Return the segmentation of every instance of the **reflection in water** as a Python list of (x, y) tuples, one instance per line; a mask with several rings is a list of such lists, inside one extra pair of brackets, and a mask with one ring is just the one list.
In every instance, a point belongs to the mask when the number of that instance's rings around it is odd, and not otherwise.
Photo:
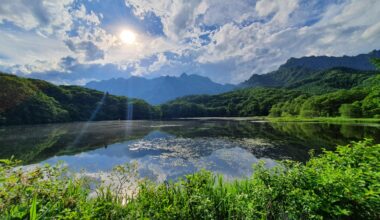
[(139, 165), (139, 173), (143, 176), (159, 181), (174, 179), (203, 168), (223, 174), (228, 178), (234, 178), (250, 175), (252, 170), (251, 165), (259, 160), (265, 160), (268, 166), (273, 166), (277, 159), (289, 159), (301, 161), (307, 161), (309, 150), (313, 149), (320, 153), (321, 147), (332, 149), (338, 144), (345, 144), (355, 140), (360, 140), (366, 137), (375, 139), (375, 142), (380, 142), (380, 127), (376, 125), (362, 125), (311, 123), (255, 123), (247, 121), (165, 121), (110, 121), (106, 122), (89, 122), (76, 145), (72, 145), (84, 123), (72, 123), (48, 125), (4, 127), (0, 129), (0, 158), (9, 158), (13, 155), (27, 164), (40, 162), (55, 163), (62, 160), (74, 171), (84, 169), (89, 173), (95, 174), (102, 171), (106, 172), (116, 165), (128, 162), (137, 161)]

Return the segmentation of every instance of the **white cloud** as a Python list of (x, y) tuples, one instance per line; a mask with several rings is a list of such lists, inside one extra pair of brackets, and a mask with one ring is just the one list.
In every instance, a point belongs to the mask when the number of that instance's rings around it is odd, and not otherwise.
[(201, 0), (176, 1), (174, 0), (165, 1), (147, 0), (125, 0), (126, 4), (134, 8), (134, 13), (138, 16), (142, 18), (149, 12), (153, 12), (160, 17), (162, 22), (164, 26), (164, 33), (171, 39), (175, 40), (179, 40), (180, 38), (189, 36), (194, 29), (194, 24), (196, 16), (198, 15), (197, 10), (200, 6)]
[(149, 66), (148, 70), (150, 71), (148, 72), (152, 72), (160, 70), (164, 65), (169, 65), (170, 63), (170, 62), (164, 54), (161, 53), (157, 55), (157, 59), (153, 64)]
[(183, 1), (171, 0), (167, 1), (147, 0), (125, 0), (126, 4), (134, 9), (134, 13), (142, 19), (147, 13), (151, 12), (160, 17), (162, 23), (165, 35), (170, 39), (174, 41), (182, 41), (186, 38), (197, 37), (201, 34), (205, 34), (201, 30), (201, 25), (222, 25), (234, 21), (239, 22), (251, 16), (255, 5), (251, 0), (245, 0), (234, 2), (230, 1), (210, 0), (191, 0)]
[[(7, 21), (7, 22), (11, 22), (18, 26), (28, 30), (34, 28), (38, 27), (40, 23), (40, 19), (34, 14), (33, 9), (30, 5), (26, 4), (23, 4), (22, 1), (18, 1), (14, 0), (16, 1), (9, 1), (5, 4), (0, 4), (0, 22), (3, 23)], [(34, 7), (35, 8), (36, 8), (41, 5), (37, 3)], [(20, 13), (15, 13), (16, 11)]]
[(0, 51), (6, 58), (2, 60), (0, 58), (0, 64), (4, 66), (13, 67), (11, 72), (18, 72), (16, 67), (20, 67), (19, 70), (28, 73), (38, 70), (41, 72), (55, 68), (60, 68), (57, 64), (63, 54), (70, 54), (70, 52), (62, 41), (52, 38), (47, 38), (31, 33), (26, 33), (12, 32), (0, 30)]
[(290, 14), (294, 12), (298, 7), (298, 0), (289, 0), (285, 1), (281, 0), (259, 0), (256, 4), (256, 12), (257, 10), (259, 16), (263, 16), (264, 17), (269, 15), (274, 14), (273, 19), (271, 20), (281, 23), (287, 23)]
[[(0, 38), (2, 55), (8, 58), (0, 62), (2, 66), (13, 72), (21, 72), (25, 73), (55, 70), (60, 71), (62, 70), (58, 64), (61, 58), (67, 56), (74, 56), (84, 63), (92, 62), (99, 59), (104, 59), (104, 52), (115, 44), (116, 38), (108, 33), (99, 26), (101, 22), (101, 16), (96, 15), (93, 11), (87, 11), (83, 3), (77, 10), (72, 7), (73, 0), (12, 0), (0, 3), (0, 24), (7, 22), (19, 27), (19, 30), (7, 29), (0, 29), (1, 34)], [(73, 36), (67, 35), (69, 31), (75, 31), (77, 35)]]
[(79, 53), (83, 56), (85, 61), (91, 61), (100, 59), (104, 59), (104, 51), (103, 51), (96, 46), (92, 41), (82, 41), (78, 43), (74, 43), (73, 41), (69, 40), (65, 41), (65, 42), (69, 49), (74, 52)]
[(88, 22), (89, 24), (100, 25), (101, 22), (100, 21), (99, 17), (92, 11), (89, 13), (87, 12), (86, 7), (82, 4), (79, 9), (74, 11), (72, 14), (74, 16), (79, 19), (83, 19), (81, 20)]
[(371, 26), (366, 29), (361, 36), (365, 39), (378, 39), (380, 34), (380, 22), (378, 22), (378, 23)]
[(374, 49), (379, 49), (380, 43), (380, 32), (378, 16), (380, 13), (380, 2), (376, 0), (371, 0), (355, 1), (353, 0), (341, 5), (336, 5), (329, 8), (323, 15), (321, 20), (313, 26), (303, 28), (298, 31), (297, 41), (303, 42), (296, 52), (301, 56), (306, 54), (311, 55), (351, 55), (368, 52)]
[(74, 0), (54, 0), (56, 1), (48, 0), (4, 0), (0, 5), (0, 23), (8, 22), (12, 23), (17, 26), (26, 30), (36, 29), (39, 34), (46, 35), (63, 35), (65, 31), (69, 30), (72, 23), (69, 12), (68, 13), (67, 8)]
[(188, 46), (184, 45), (180, 45), (167, 39), (163, 37), (153, 37), (147, 36), (141, 33), (137, 33), (136, 43), (132, 44), (124, 44), (118, 40), (114, 45), (107, 50), (104, 62), (115, 63), (119, 65), (128, 65), (128, 63), (133, 63), (134, 65), (142, 59), (153, 56), (161, 56), (161, 54), (167, 51), (171, 51), (173, 53), (181, 53)]

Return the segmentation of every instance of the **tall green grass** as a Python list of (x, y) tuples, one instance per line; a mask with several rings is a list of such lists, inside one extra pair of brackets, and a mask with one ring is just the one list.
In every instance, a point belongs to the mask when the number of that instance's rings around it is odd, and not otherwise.
[(339, 146), (335, 152), (327, 151), (317, 157), (313, 157), (305, 164), (289, 161), (283, 161), (280, 166), (268, 170), (262, 162), (254, 166), (254, 174), (248, 178), (230, 182), (223, 180), (223, 177), (204, 170), (188, 176), (178, 181), (158, 184), (145, 180), (139, 182), (138, 187), (134, 193), (125, 193), (122, 188), (131, 184), (131, 180), (135, 178), (136, 167), (132, 165), (120, 166), (113, 170), (117, 184), (113, 185), (101, 184), (94, 190), (98, 193), (96, 197), (89, 197), (91, 183), (87, 179), (73, 177), (61, 166), (35, 168), (27, 171), (16, 169), (13, 161), (5, 160), (1, 161), (0, 174), (0, 219), (380, 219), (380, 174), (379, 169), (380, 145), (373, 144), (370, 139), (345, 146)]

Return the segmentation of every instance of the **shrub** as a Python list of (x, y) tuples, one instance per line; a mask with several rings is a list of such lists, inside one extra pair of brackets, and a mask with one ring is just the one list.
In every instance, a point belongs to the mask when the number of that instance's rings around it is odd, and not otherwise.
[(339, 112), (342, 117), (353, 118), (358, 118), (362, 116), (361, 107), (359, 102), (355, 102), (352, 104), (342, 104), (339, 109)]

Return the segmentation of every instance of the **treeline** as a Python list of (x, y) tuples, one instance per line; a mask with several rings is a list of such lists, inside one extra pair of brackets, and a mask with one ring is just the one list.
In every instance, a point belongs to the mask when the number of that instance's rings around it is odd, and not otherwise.
[(42, 80), (27, 79), (5, 74), (0, 74), (0, 125), (21, 124), (33, 124), (62, 122), (95, 120), (107, 120), (146, 119), (159, 118), (160, 114), (158, 108), (150, 105), (143, 100), (133, 99), (129, 99), (125, 97), (114, 96), (109, 94), (76, 86), (57, 86)]

